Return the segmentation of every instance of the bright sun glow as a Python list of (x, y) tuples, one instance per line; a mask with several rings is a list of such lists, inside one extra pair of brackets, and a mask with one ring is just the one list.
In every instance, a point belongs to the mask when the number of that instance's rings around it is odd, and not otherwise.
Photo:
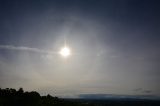
[(70, 49), (67, 47), (65, 47), (61, 49), (59, 53), (64, 57), (68, 57), (71, 53)]

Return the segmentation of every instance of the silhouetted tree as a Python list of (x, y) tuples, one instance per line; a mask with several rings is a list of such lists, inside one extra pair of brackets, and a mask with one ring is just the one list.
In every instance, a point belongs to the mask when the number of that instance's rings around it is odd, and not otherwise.
[(19, 88), (18, 93), (20, 93), (20, 94), (24, 93), (24, 92), (23, 88)]

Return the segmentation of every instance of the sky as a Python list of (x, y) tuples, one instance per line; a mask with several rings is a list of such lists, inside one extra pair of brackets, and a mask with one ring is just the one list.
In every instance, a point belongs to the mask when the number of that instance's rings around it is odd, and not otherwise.
[[(160, 96), (160, 88), (159, 84), (160, 80), (160, 8), (160, 0), (0, 0), (0, 88), (18, 88), (23, 87), (24, 90), (36, 90), (42, 95), (48, 94), (65, 97), (75, 97), (82, 94), (113, 94), (120, 95), (118, 94), (133, 95), (153, 95)], [(67, 58), (62, 57), (58, 52), (64, 45), (64, 41), (71, 50), (71, 55)]]

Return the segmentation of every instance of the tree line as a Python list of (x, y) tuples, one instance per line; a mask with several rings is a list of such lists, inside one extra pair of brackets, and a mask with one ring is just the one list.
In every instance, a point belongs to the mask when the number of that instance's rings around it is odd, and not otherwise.
[(57, 98), (59, 97), (54, 97), (48, 94), (47, 96), (39, 96), (41, 95), (37, 92), (35, 91), (27, 92), (29, 91), (24, 92), (23, 88), (19, 88), (19, 90), (18, 90), (11, 88), (1, 89), (0, 87), (0, 106), (83, 106), (83, 104), (76, 102), (70, 101), (63, 99)]
[(160, 106), (160, 101), (144, 100), (124, 100), (118, 99), (118, 100), (113, 99), (105, 100), (104, 99), (100, 100), (80, 99), (64, 99), (56, 97), (56, 96), (54, 97), (50, 95), (49, 94), (45, 96), (41, 96), (38, 92), (34, 91), (28, 92), (29, 91), (24, 91), (23, 88), (19, 88), (18, 90), (11, 88), (1, 89), (0, 87), (0, 106)]

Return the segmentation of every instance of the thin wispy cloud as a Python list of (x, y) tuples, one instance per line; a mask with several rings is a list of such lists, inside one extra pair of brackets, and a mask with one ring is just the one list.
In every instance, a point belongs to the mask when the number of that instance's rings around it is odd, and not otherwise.
[(36, 48), (33, 48), (24, 46), (20, 46), (8, 45), (0, 45), (0, 49), (12, 50), (25, 51), (33, 52), (42, 53), (50, 54), (54, 54), (57, 52), (52, 51), (48, 51)]

